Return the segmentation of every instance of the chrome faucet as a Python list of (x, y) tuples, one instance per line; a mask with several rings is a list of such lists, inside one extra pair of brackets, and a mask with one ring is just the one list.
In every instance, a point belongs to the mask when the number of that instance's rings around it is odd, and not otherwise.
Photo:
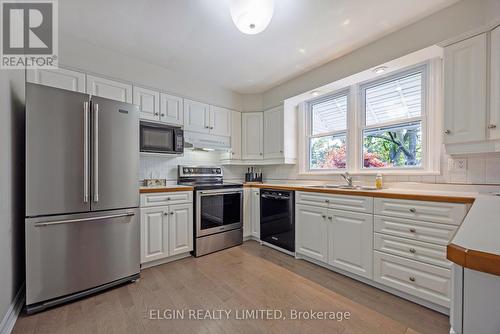
[(353, 181), (352, 177), (348, 172), (344, 172), (346, 173), (340, 174), (344, 179), (347, 183), (349, 187), (352, 187), (353, 185)]

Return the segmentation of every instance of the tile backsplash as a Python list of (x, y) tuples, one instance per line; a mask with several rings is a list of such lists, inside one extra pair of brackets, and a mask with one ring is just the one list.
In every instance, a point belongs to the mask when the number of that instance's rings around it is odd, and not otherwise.
[[(177, 179), (177, 165), (216, 165), (220, 164), (220, 152), (208, 152), (192, 150), (185, 150), (185, 153), (181, 156), (177, 157), (158, 155), (141, 154), (140, 159), (139, 180), (150, 178), (166, 179), (170, 182), (175, 182)], [(231, 166), (229, 167), (224, 167), (224, 180), (242, 180), (247, 167), (239, 166)]]

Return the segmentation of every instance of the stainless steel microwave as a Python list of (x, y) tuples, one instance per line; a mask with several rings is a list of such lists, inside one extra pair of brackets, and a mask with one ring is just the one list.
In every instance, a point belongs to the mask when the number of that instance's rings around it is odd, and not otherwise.
[(182, 154), (184, 150), (184, 133), (182, 127), (164, 124), (141, 121), (140, 124), (140, 151), (143, 152), (155, 153), (172, 154)]

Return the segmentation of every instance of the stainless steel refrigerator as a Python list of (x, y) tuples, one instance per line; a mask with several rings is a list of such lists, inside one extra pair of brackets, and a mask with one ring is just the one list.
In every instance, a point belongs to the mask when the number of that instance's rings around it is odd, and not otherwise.
[(81, 93), (28, 83), (26, 88), (26, 301), (28, 313), (36, 312), (59, 303), (90, 294), (108, 287), (138, 278), (140, 269), (140, 244), (138, 170), (139, 158), (139, 133), (138, 106)]

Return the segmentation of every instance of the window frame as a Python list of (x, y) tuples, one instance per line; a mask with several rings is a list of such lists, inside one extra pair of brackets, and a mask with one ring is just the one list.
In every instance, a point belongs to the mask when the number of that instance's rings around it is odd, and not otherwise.
[[(350, 119), (349, 115), (350, 111), (351, 97), (350, 87), (346, 87), (335, 91), (324, 96), (313, 99), (307, 101), (306, 106), (306, 116), (307, 120), (306, 125), (306, 146), (307, 150), (306, 157), (307, 171), (311, 173), (318, 173), (345, 172), (349, 170), (350, 152), (349, 145), (350, 123)], [(345, 135), (346, 140), (346, 168), (311, 169), (311, 139), (329, 136), (334, 136)], [(319, 134), (313, 135), (313, 105), (338, 98), (345, 96), (347, 101), (346, 104), (346, 130), (341, 130), (326, 132)]]
[[(372, 78), (345, 86), (325, 95), (305, 100), (298, 105), (299, 119), (299, 175), (336, 175), (347, 172), (359, 175), (374, 175), (380, 173), (387, 175), (440, 175), (440, 169), (442, 138), (441, 134), (442, 126), (443, 100), (442, 73), (443, 66), (441, 57), (435, 57), (383, 75), (377, 75)], [(420, 166), (414, 167), (364, 168), (363, 157), (363, 131), (367, 129), (384, 127), (389, 125), (409, 123), (416, 121), (421, 121), (422, 158)], [(311, 153), (310, 138), (345, 132), (339, 131), (312, 136), (312, 104), (347, 94), (347, 118), (346, 143), (346, 169), (310, 169), (310, 163)], [(364, 105), (366, 102), (364, 98), (365, 89), (386, 82), (392, 81), (396, 78), (410, 75), (418, 72), (422, 72), (422, 112), (421, 116), (391, 121), (369, 126), (365, 125)]]
[[(362, 171), (372, 171), (376, 173), (385, 173), (388, 171), (421, 171), (425, 170), (428, 161), (427, 128), (428, 104), (428, 63), (411, 66), (406, 68), (386, 75), (382, 77), (359, 83), (359, 122), (356, 131), (359, 137), (358, 153), (357, 170)], [(422, 157), (420, 166), (412, 167), (398, 167), (370, 168), (364, 167), (364, 132), (367, 130), (379, 129), (391, 126), (403, 125), (407, 123), (414, 123), (421, 122)], [(366, 90), (370, 88), (378, 86), (382, 84), (391, 82), (401, 78), (407, 77), (421, 72), (421, 83), (422, 87), (421, 100), (422, 110), (420, 116), (403, 119), (392, 120), (387, 122), (379, 123), (372, 125), (366, 125)]]

